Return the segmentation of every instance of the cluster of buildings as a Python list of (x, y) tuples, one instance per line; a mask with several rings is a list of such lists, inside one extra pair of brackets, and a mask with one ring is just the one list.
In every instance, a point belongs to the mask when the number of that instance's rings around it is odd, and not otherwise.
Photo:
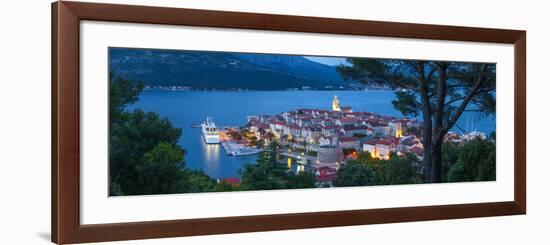
[[(354, 112), (351, 106), (341, 106), (339, 100), (336, 95), (332, 101), (331, 110), (315, 109), (300, 109), (285, 112), (275, 115), (260, 115), (248, 116), (248, 131), (253, 134), (257, 139), (274, 140), (287, 147), (289, 152), (295, 151), (310, 153), (311, 167), (319, 182), (331, 184), (331, 180), (335, 178), (338, 167), (348, 158), (353, 158), (354, 154), (346, 156), (344, 152), (354, 152), (355, 156), (357, 152), (369, 152), (373, 158), (388, 159), (391, 153), (401, 154), (412, 153), (422, 160), (424, 156), (424, 148), (420, 138), (423, 124), (415, 119), (386, 116), (370, 112)], [(469, 137), (485, 137), (484, 133), (475, 132), (465, 135), (460, 135), (450, 132), (445, 139), (455, 142), (467, 141)]]
[(357, 151), (368, 151), (376, 157), (383, 158), (389, 157), (390, 152), (407, 151), (412, 148), (414, 152), (423, 148), (418, 136), (407, 132), (417, 132), (421, 130), (410, 130), (420, 128), (423, 124), (415, 119), (390, 117), (368, 112), (354, 112), (350, 106), (341, 106), (338, 98), (336, 95), (332, 102), (332, 110), (314, 109), (300, 109), (285, 112), (275, 115), (257, 115), (248, 117), (248, 130), (259, 139), (269, 138), (277, 140), (284, 145), (288, 145), (293, 149), (301, 149), (307, 152), (317, 152), (332, 148), (347, 149), (353, 149)]

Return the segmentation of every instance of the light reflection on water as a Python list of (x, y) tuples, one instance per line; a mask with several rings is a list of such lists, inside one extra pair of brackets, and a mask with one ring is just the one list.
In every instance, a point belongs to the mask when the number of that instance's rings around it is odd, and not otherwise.
[(226, 152), (220, 152), (220, 150), (223, 150), (219, 144), (207, 144), (203, 142), (202, 143), (203, 153), (205, 161), (205, 167), (209, 170), (206, 172), (215, 173), (217, 174), (215, 175), (219, 175), (220, 168), (219, 167), (220, 163), (219, 158), (220, 158), (220, 154), (224, 154)]
[[(174, 126), (182, 129), (182, 135), (178, 141), (179, 145), (188, 152), (184, 156), (187, 168), (203, 171), (210, 176), (214, 178), (238, 177), (238, 170), (248, 163), (255, 163), (258, 156), (254, 155), (234, 157), (236, 156), (228, 156), (221, 145), (207, 145), (202, 137), (200, 128), (191, 128), (191, 125), (204, 121), (206, 117), (213, 117), (213, 121), (220, 127), (225, 126), (246, 126), (246, 116), (251, 115), (275, 114), (299, 108), (330, 109), (332, 100), (335, 94), (339, 97), (341, 104), (352, 106), (354, 111), (368, 111), (393, 116), (402, 116), (399, 112), (395, 110), (391, 102), (395, 97), (393, 91), (384, 90), (354, 91), (269, 91), (227, 92), (219, 91), (215, 92), (195, 91), (169, 91), (147, 90), (141, 93), (139, 101), (127, 109), (139, 108), (145, 111), (153, 111), (170, 120)], [(477, 130), (489, 133), (495, 129), (495, 118), (480, 118), (469, 112), (463, 114), (459, 121), (459, 125), (463, 127), (467, 124), (467, 117), (474, 121)], [(296, 172), (296, 164), (292, 162), (292, 169)]]

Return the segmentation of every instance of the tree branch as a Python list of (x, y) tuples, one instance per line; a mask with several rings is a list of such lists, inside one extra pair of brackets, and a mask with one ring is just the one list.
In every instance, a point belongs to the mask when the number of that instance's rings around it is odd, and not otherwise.
[(439, 132), (439, 137), (443, 137), (446, 132), (453, 126), (464, 111), (472, 98), (476, 95), (477, 92), (484, 80), (484, 72), (486, 68), (486, 65), (482, 65), (480, 74), (478, 76), (477, 80), (475, 84), (470, 90), (468, 94), (464, 99), (461, 104), (457, 109), (456, 112), (444, 129)]
[(466, 96), (463, 96), (453, 99), (450, 100), (445, 103), (445, 106), (447, 106), (455, 102), (460, 101), (466, 98), (464, 97)]
[(447, 77), (446, 72), (447, 66), (443, 63), (442, 62), (439, 66), (439, 72), (437, 88), (436, 110), (436, 126), (441, 126), (443, 121), (442, 120), (445, 102), (446, 92), (447, 92), (446, 83)]

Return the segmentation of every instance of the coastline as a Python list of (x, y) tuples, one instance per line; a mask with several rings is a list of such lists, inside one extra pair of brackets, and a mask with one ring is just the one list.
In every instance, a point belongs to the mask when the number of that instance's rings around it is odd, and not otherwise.
[[(379, 114), (401, 117), (403, 116), (392, 107), (391, 101), (394, 97), (394, 92), (389, 90), (350, 91), (344, 90), (319, 91), (315, 90), (282, 91), (278, 90), (238, 91), (226, 91), (222, 90), (210, 91), (199, 91), (195, 90), (185, 91), (159, 90), (150, 89), (142, 92), (140, 99), (136, 104), (129, 106), (126, 110), (140, 109), (147, 111), (155, 111), (162, 117), (167, 118), (177, 127), (182, 129), (183, 133), (178, 141), (179, 145), (187, 150), (185, 157), (187, 168), (203, 171), (214, 178), (234, 177), (242, 166), (247, 163), (252, 163), (256, 161), (257, 155), (233, 157), (228, 156), (222, 146), (206, 146), (200, 134), (200, 130), (191, 128), (191, 125), (201, 122), (207, 117), (212, 116), (217, 125), (236, 125), (244, 127), (247, 123), (247, 116), (268, 114), (272, 115), (299, 108), (330, 109), (330, 102), (336, 93), (341, 99), (343, 104), (351, 104), (356, 111), (373, 111)], [(486, 132), (495, 127), (494, 120), (484, 120), (485, 128), (490, 128)], [(482, 126), (478, 120), (476, 124)]]

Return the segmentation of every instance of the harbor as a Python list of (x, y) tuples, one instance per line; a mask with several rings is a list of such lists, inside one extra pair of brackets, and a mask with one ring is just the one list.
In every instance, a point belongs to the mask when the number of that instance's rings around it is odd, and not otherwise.
[[(127, 109), (132, 110), (139, 108), (145, 111), (156, 111), (163, 117), (169, 118), (173, 122), (174, 126), (182, 129), (182, 135), (177, 143), (186, 150), (184, 158), (187, 168), (203, 171), (214, 178), (220, 178), (239, 177), (238, 171), (246, 164), (255, 163), (260, 154), (234, 156), (229, 154), (221, 143), (224, 139), (223, 134), (238, 131), (243, 134), (250, 115), (270, 115), (274, 116), (289, 111), (294, 111), (298, 108), (323, 108), (330, 110), (330, 102), (335, 96), (335, 91), (252, 91), (235, 93), (231, 92), (179, 91), (172, 92), (153, 90), (146, 90), (140, 96), (140, 100)], [(371, 89), (367, 92), (361, 91), (339, 91), (338, 96), (345, 105), (352, 106), (354, 111), (367, 111), (383, 115), (394, 116), (400, 116), (389, 101), (395, 98), (392, 90), (375, 90)], [(465, 112), (457, 124), (465, 127), (473, 123), (466, 118), (473, 118), (476, 130), (489, 134), (494, 126), (494, 118), (490, 117), (479, 118), (473, 116), (471, 112)], [(213, 117), (222, 139), (219, 144), (206, 144), (203, 138), (200, 124), (205, 121), (206, 117)], [(284, 135), (299, 130), (289, 127), (287, 131), (284, 125), (273, 124), (274, 128), (280, 135), (282, 148), (288, 152), (288, 147), (297, 148), (304, 144), (290, 142), (284, 143)], [(315, 145), (308, 143), (302, 151), (307, 150), (306, 155), (313, 150)], [(233, 133), (232, 142), (239, 143), (246, 143), (241, 139), (235, 138), (237, 134)], [(298, 157), (302, 154), (297, 150), (291, 149), (298, 163)], [(264, 100), (274, 101), (268, 105), (255, 103)], [(297, 141), (300, 137), (297, 133), (292, 141)], [(328, 138), (325, 143), (333, 143), (332, 138)], [(356, 142), (346, 142), (351, 148)], [(176, 102), (180, 107), (169, 107)], [(326, 130), (336, 126), (326, 125)], [(316, 164), (313, 158), (308, 163)], [(267, 129), (271, 130), (269, 120)], [(353, 122), (341, 122), (348, 125)], [(381, 148), (374, 144), (372, 148)], [(311, 135), (318, 132), (311, 130)], [(315, 123), (312, 117), (311, 124)], [(380, 154), (385, 153), (383, 148)], [(359, 144), (368, 143), (360, 141)], [(209, 108), (200, 110), (197, 108)]]
[(213, 121), (211, 117), (207, 117), (205, 122), (199, 125), (194, 124), (190, 127), (195, 128), (201, 127), (202, 131), (202, 136), (206, 144), (221, 144), (225, 151), (227, 155), (232, 156), (244, 156), (259, 154), (262, 150), (256, 147), (252, 147), (248, 146), (249, 142), (241, 137), (241, 135), (237, 134), (241, 139), (236, 139), (232, 136), (234, 132), (238, 132), (236, 127), (225, 126), (221, 131)]
[[(338, 187), (396, 185), (430, 183), (483, 181), (496, 181), (496, 63), (349, 57), (313, 57), (297, 55), (142, 49), (109, 48), (109, 98), (110, 102), (109, 142), (109, 196), (185, 193), (269, 190)], [(331, 60), (330, 64), (323, 64), (318, 58)]]

